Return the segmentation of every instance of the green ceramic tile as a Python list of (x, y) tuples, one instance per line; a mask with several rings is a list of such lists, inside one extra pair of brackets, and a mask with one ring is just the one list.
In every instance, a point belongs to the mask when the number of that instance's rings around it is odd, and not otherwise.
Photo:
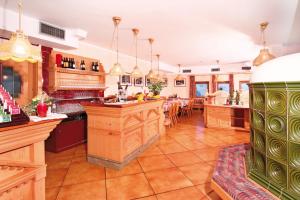
[(267, 136), (267, 155), (273, 159), (279, 162), (286, 163), (287, 159), (287, 145), (286, 141), (279, 139), (273, 137)]
[(267, 176), (271, 181), (277, 185), (282, 188), (286, 188), (287, 184), (287, 173), (286, 166), (278, 162), (271, 159), (268, 159), (267, 162)]
[(282, 139), (286, 140), (287, 134), (287, 122), (286, 117), (276, 115), (272, 114), (268, 114), (267, 117), (266, 123), (266, 127), (267, 133), (271, 136), (277, 137)]
[(267, 112), (270, 113), (284, 116), (286, 113), (287, 94), (286, 91), (277, 89), (276, 89), (267, 89), (267, 98), (266, 100)]

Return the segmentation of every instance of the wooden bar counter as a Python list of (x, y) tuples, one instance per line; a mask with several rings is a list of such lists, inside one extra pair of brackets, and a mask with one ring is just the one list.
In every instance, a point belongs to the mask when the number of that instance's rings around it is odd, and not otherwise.
[(94, 163), (113, 168), (120, 169), (142, 152), (152, 143), (158, 139), (160, 134), (164, 134), (164, 128), (163, 123), (164, 119), (164, 115), (162, 107), (164, 100), (151, 100), (138, 103), (137, 102), (104, 104), (85, 104), (84, 107), (88, 116), (88, 161)]
[(205, 127), (210, 128), (228, 128), (248, 131), (250, 129), (249, 124), (249, 107), (240, 106), (238, 105), (221, 105), (209, 104), (205, 104), (204, 107), (204, 119)]
[(35, 123), (31, 122), (25, 125), (13, 126), (5, 128), (0, 128), (0, 199), (3, 200), (15, 199), (32, 200), (45, 200), (45, 184), (46, 170), (45, 157), (44, 142), (51, 132), (61, 120), (50, 120)]

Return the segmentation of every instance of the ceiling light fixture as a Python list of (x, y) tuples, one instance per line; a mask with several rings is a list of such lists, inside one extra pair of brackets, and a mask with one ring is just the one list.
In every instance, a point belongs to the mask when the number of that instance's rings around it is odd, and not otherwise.
[(0, 60), (7, 60), (11, 59), (17, 62), (30, 61), (28, 62), (34, 63), (39, 61), (41, 62), (42, 61), (40, 48), (32, 46), (28, 39), (28, 37), (23, 33), (22, 28), (22, 9), (23, 7), (22, 2), (21, 0), (18, 2), (19, 22), (19, 26), (15, 33), (12, 33), (11, 38), (7, 41), (1, 44), (0, 47)]
[(270, 53), (268, 48), (266, 48), (265, 33), (265, 29), (267, 28), (268, 24), (268, 22), (264, 22), (260, 24), (261, 34), (263, 46), (263, 49), (261, 49), (259, 55), (254, 59), (253, 64), (254, 66), (258, 66), (276, 57)]
[(142, 77), (143, 75), (141, 71), (138, 66), (138, 49), (137, 51), (138, 47), (137, 48), (138, 41), (138, 37), (139, 29), (135, 28), (133, 30), (132, 28), (133, 35), (134, 33), (135, 46), (136, 62), (135, 67), (133, 69), (132, 74), (131, 72), (132, 77)]
[(112, 18), (114, 25), (114, 34), (116, 31), (116, 53), (117, 59), (110, 71), (110, 75), (115, 76), (119, 76), (123, 74), (124, 72), (122, 67), (119, 62), (119, 51), (118, 47), (119, 49), (118, 43), (119, 29), (119, 25), (121, 21), (121, 18), (116, 16)]
[(163, 78), (160, 72), (160, 64), (159, 66), (160, 62), (159, 64), (160, 55), (158, 54), (156, 54), (157, 60), (157, 67), (158, 71), (157, 69), (156, 79), (159, 81), (162, 81)]
[(153, 58), (152, 53), (152, 47), (154, 40), (153, 38), (149, 38), (148, 40), (150, 45), (150, 56), (151, 68), (148, 74), (147, 73), (147, 77), (151, 80), (149, 81), (154, 81), (156, 79), (156, 75), (152, 68), (153, 61), (152, 56)]
[(179, 71), (177, 76), (175, 78), (176, 81), (180, 81), (184, 80), (184, 78), (181, 74), (181, 69), (180, 71), (181, 66), (182, 65), (178, 64)]

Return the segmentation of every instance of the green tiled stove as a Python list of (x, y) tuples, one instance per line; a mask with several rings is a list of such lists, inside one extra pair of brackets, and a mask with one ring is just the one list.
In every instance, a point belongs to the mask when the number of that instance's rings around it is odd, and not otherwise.
[(247, 172), (249, 177), (281, 199), (287, 199), (300, 200), (300, 53), (297, 53), (272, 60), (255, 69), (252, 74), (250, 86), (250, 110), (251, 126), (250, 149), (246, 160), (247, 166)]

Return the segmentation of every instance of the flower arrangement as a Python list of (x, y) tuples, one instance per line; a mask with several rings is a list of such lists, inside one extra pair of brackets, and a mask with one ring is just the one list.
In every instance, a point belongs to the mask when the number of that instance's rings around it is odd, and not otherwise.
[(53, 99), (46, 94), (47, 93), (43, 91), (40, 95), (38, 95), (31, 100), (31, 102), (23, 107), (22, 108), (25, 113), (29, 116), (33, 116), (37, 115), (37, 105), (43, 100), (44, 103), (48, 105), (46, 106), (50, 107), (52, 104)]

